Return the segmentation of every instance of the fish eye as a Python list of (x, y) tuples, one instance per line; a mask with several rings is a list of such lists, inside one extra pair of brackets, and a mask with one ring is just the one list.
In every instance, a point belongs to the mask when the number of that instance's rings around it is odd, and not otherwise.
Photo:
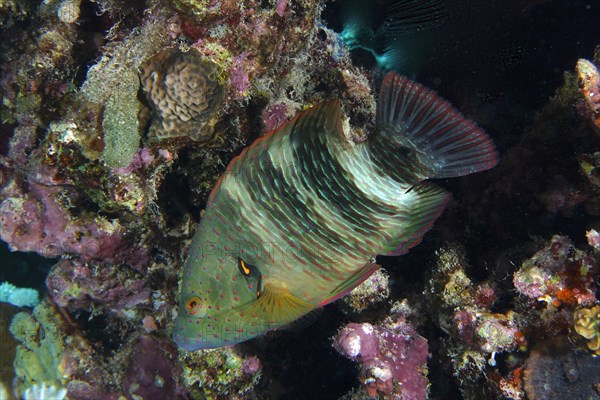
[[(248, 282), (248, 278), (253, 278), (256, 282), (256, 296), (258, 299), (261, 295), (262, 287), (262, 280), (264, 277), (260, 271), (256, 266), (247, 263), (242, 259), (238, 257), (238, 267), (241, 273)], [(249, 288), (254, 287), (250, 283)]]
[(196, 314), (201, 305), (200, 303), (200, 299), (198, 297), (194, 296), (194, 297), (189, 298), (186, 303), (186, 309), (189, 314), (192, 315)]

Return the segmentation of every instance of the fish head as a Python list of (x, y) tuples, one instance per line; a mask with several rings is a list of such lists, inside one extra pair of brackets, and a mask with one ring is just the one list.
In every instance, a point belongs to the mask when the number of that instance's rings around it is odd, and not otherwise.
[(180, 300), (173, 338), (180, 348), (190, 351), (214, 348), (235, 344), (252, 338), (280, 325), (278, 321), (268, 321), (269, 316), (254, 310), (255, 304), (262, 294), (262, 270), (268, 266), (260, 260), (244, 261), (237, 252), (227, 250), (234, 249), (234, 245), (226, 246), (226, 252), (218, 252), (218, 256), (211, 256), (212, 251), (203, 251), (201, 247), (192, 245), (185, 269), (181, 286)]

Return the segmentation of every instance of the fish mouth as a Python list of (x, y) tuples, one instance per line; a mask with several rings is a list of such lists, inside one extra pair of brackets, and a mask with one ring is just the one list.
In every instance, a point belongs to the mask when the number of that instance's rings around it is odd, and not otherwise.
[(176, 321), (175, 328), (173, 335), (173, 342), (180, 348), (186, 351), (195, 351), (200, 350), (211, 349), (223, 346), (225, 344), (221, 344), (212, 340), (206, 340), (202, 338), (196, 336), (195, 331), (191, 337), (189, 334), (191, 332), (186, 332), (186, 325), (185, 321)]

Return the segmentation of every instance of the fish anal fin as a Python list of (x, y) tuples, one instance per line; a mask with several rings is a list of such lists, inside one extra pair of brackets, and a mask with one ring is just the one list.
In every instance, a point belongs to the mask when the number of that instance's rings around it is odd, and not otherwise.
[(323, 307), (317, 307), (310, 311), (306, 314), (294, 321), (293, 321), (286, 325), (281, 328), (288, 331), (296, 332), (304, 329), (311, 325), (320, 317), (323, 312)]
[(362, 267), (339, 285), (332, 291), (330, 296), (323, 301), (322, 301), (320, 305), (323, 306), (332, 302), (346, 295), (347, 294), (363, 282), (372, 274), (380, 268), (380, 265), (373, 262), (369, 262)]
[(426, 232), (430, 230), (434, 223), (441, 215), (450, 199), (450, 193), (439, 187), (429, 182), (425, 181), (418, 184), (411, 188), (411, 192), (416, 195), (413, 206), (408, 208), (408, 212), (405, 218), (407, 222), (403, 227), (401, 236), (397, 238), (398, 244), (391, 248), (393, 249), (382, 255), (395, 256), (402, 255), (408, 252), (413, 247), (420, 243)]

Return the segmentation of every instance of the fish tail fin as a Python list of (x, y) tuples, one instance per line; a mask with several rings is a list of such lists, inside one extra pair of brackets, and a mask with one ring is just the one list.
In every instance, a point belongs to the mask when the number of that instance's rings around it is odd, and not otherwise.
[(388, 73), (384, 79), (381, 89), (377, 110), (377, 119), (378, 129), (370, 139), (371, 152), (379, 166), (396, 179), (411, 185), (428, 178), (444, 178), (461, 176), (489, 169), (498, 164), (498, 156), (493, 143), (486, 133), (473, 122), (467, 119), (448, 102), (432, 91), (421, 85), (395, 73)]

